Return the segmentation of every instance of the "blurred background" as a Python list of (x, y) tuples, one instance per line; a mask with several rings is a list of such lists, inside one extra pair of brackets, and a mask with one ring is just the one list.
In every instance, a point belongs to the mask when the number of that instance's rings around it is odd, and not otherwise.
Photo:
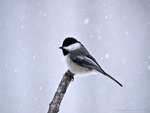
[(124, 85), (123, 88), (108, 78), (100, 74), (83, 77), (75, 76), (75, 80), (70, 84), (60, 107), (60, 113), (150, 113), (150, 0), (81, 0), (20, 0), (1, 0), (0, 5), (0, 109), (1, 113), (47, 113), (49, 105), (62, 78), (67, 69), (64, 56), (59, 48), (66, 37), (71, 36), (82, 42), (89, 51), (97, 60), (104, 70)]

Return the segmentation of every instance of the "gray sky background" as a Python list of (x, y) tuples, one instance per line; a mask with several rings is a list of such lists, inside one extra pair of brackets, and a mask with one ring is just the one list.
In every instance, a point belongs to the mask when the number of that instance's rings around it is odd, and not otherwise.
[(61, 104), (60, 113), (130, 113), (150, 113), (150, 0), (71, 0), (1, 0), (0, 5), (0, 109), (1, 113), (47, 113), (49, 104), (50, 103), (61, 79), (67, 68), (65, 63), (65, 59), (62, 54), (62, 50), (57, 49), (61, 46), (64, 39), (69, 36), (73, 36), (83, 43), (89, 51), (97, 60), (103, 69), (123, 84), (123, 88), (117, 85), (116, 83), (100, 74), (83, 77), (75, 76), (75, 80), (70, 85)]

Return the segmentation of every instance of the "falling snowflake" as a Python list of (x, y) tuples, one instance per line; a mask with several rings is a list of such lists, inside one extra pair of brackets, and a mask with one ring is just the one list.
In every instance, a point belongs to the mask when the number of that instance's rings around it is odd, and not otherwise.
[(106, 5), (106, 3), (101, 4), (103, 5), (104, 8)]
[(17, 73), (19, 71), (17, 69), (13, 69), (15, 70), (13, 71)]
[(150, 70), (150, 65), (149, 66), (148, 64), (147, 69)]
[(24, 26), (21, 26), (22, 31), (24, 28)]
[(33, 61), (36, 57), (37, 56), (32, 56)]
[(89, 23), (89, 19), (87, 17), (84, 21), (84, 24), (88, 24)]
[(101, 40), (103, 38), (100, 36), (98, 36), (98, 40)]
[(108, 18), (108, 16), (105, 16), (106, 21)]
[(42, 90), (42, 87), (40, 85), (39, 89)]
[(128, 31), (125, 31), (124, 34), (127, 35), (129, 34)]
[(106, 60), (107, 59), (110, 57), (108, 53), (106, 53), (105, 56)]
[(34, 100), (37, 101), (38, 100), (35, 96)]
[(46, 15), (47, 14), (43, 14), (44, 18)]
[(7, 67), (7, 64), (4, 64), (4, 67)]
[(24, 91), (23, 96), (26, 96), (26, 93)]
[(28, 85), (29, 88), (31, 88), (31, 85)]
[(22, 46), (21, 50), (24, 51), (24, 48)]
[(93, 35), (90, 35), (90, 38), (93, 38)]
[(123, 65), (124, 64), (126, 63), (126, 59), (124, 57), (122, 60)]

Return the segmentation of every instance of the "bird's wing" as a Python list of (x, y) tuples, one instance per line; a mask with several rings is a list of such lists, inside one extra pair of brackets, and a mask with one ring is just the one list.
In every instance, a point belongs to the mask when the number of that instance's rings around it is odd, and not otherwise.
[(103, 70), (92, 56), (74, 56), (76, 57), (71, 57), (72, 61), (73, 61), (79, 65), (83, 67), (88, 68), (94, 69), (104, 74), (106, 73), (103, 71)]
[(123, 85), (120, 83), (115, 79), (104, 71), (99, 65), (96, 61), (92, 56), (74, 56), (76, 57), (71, 57), (72, 61), (73, 61), (79, 65), (86, 68), (94, 69), (100, 72), (111, 79), (117, 83), (122, 87)]

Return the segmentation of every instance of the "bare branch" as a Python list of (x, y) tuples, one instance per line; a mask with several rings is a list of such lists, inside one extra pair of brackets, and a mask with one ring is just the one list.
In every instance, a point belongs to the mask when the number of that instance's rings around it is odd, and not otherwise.
[(73, 79), (74, 74), (72, 73), (68, 70), (64, 75), (58, 87), (53, 99), (49, 105), (49, 108), (48, 113), (58, 113), (59, 112), (59, 108), (62, 100), (68, 87), (70, 83)]

